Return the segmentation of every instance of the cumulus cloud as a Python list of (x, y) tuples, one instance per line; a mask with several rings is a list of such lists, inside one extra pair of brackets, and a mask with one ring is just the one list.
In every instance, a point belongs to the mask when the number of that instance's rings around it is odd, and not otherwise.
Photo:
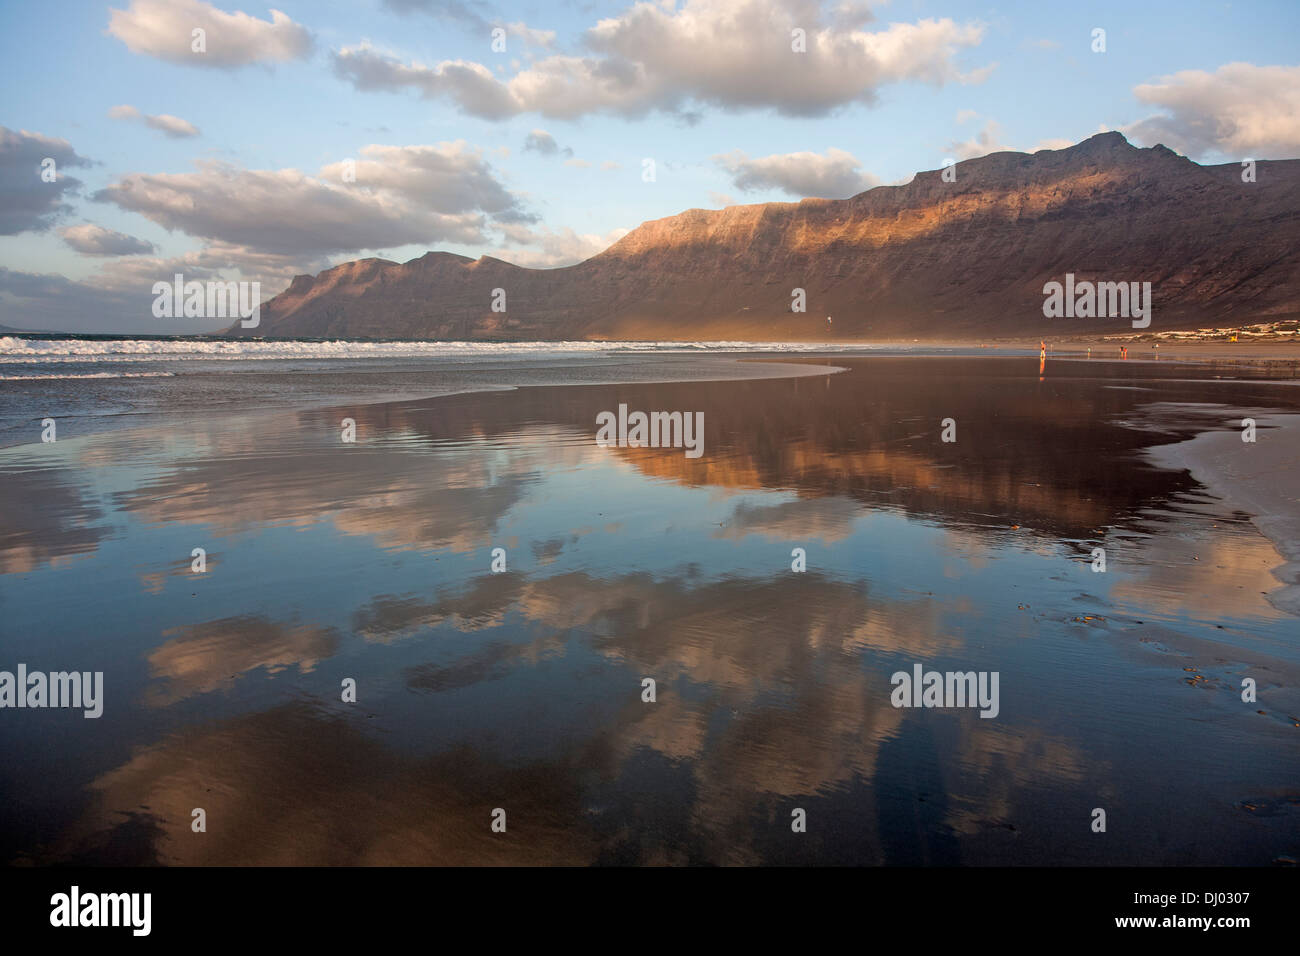
[(152, 243), (90, 223), (63, 228), (60, 234), (68, 245), (82, 254), (98, 256), (138, 255), (151, 253), (155, 250)]
[[(93, 163), (75, 151), (68, 141), (23, 130), (16, 131), (0, 125), (0, 235), (12, 235), (27, 231), (40, 231), (50, 228), (56, 219), (68, 211), (66, 197), (79, 191), (82, 182), (62, 172), (67, 167), (88, 167)], [(46, 159), (53, 159), (54, 182), (46, 182), (42, 174), (47, 167), (42, 165)]]
[(110, 118), (122, 120), (141, 121), (148, 127), (159, 131), (172, 138), (185, 138), (198, 136), (200, 132), (197, 127), (185, 120), (168, 114), (145, 115), (132, 105), (120, 105), (111, 108), (108, 112)]
[(427, 98), (448, 97), (467, 113), (486, 119), (502, 119), (521, 112), (507, 88), (482, 64), (460, 60), (442, 62), (433, 67), (404, 64), (396, 57), (364, 43), (358, 46), (335, 51), (332, 56), (334, 72), (361, 91), (392, 91), (406, 89), (415, 90)]
[(984, 127), (968, 140), (950, 142), (946, 148), (948, 155), (959, 161), (975, 158), (995, 152), (1014, 150), (1016, 147), (1000, 144), (1002, 133), (1000, 124), (990, 119), (985, 123)]
[[(585, 260), (603, 251), (630, 231), (623, 228), (616, 229), (604, 235), (592, 234), (579, 234), (567, 227), (556, 231), (543, 227), (512, 226), (505, 229), (506, 239), (501, 248), (511, 250), (500, 257), (519, 266), (530, 268), (548, 268), (572, 265)], [(518, 246), (535, 246), (535, 249), (519, 249)]]
[(94, 196), (140, 214), (163, 227), (254, 254), (291, 257), (380, 249), (411, 243), (485, 242), (488, 223), (511, 223), (531, 221), (518, 199), (498, 181), (481, 152), (458, 141), (431, 146), (367, 146), (361, 151), (362, 159), (329, 164), (313, 177), (294, 169), (250, 170), (215, 161), (196, 161), (196, 172), (176, 174), (129, 174)]
[[(170, 258), (154, 257), (151, 244), (89, 223), (62, 230), (63, 240), (80, 252), (108, 257), (99, 273), (85, 280), (0, 269), (0, 324), (86, 331), (159, 331), (151, 312), (153, 284), (181, 272), (186, 278), (261, 281), (264, 300), (282, 290), (295, 274), (317, 272), (362, 253), (411, 244), (499, 244), (517, 264), (541, 268), (573, 264), (603, 250), (627, 232), (621, 229), (603, 236), (540, 227), (518, 197), (503, 186), (480, 151), (460, 141), (429, 146), (366, 146), (358, 158), (326, 165), (313, 176), (292, 169), (248, 170), (223, 162), (201, 161), (190, 174), (128, 174), (93, 196), (202, 241), (201, 248)], [(30, 134), (21, 134), (27, 146), (72, 156), (68, 144)], [(175, 320), (168, 331), (212, 331), (213, 322)]]
[(571, 157), (573, 153), (572, 149), (567, 147), (562, 150), (552, 135), (543, 129), (533, 129), (526, 138), (523, 149), (527, 151), (535, 151), (544, 155), (551, 155), (562, 154)]
[(878, 177), (860, 169), (861, 162), (844, 150), (829, 148), (824, 156), (810, 151), (751, 158), (741, 151), (715, 156), (715, 160), (731, 174), (734, 187), (745, 192), (778, 188), (791, 196), (839, 199), (849, 197), (880, 184)]
[[(311, 53), (314, 43), (310, 32), (280, 11), (271, 9), (269, 22), (242, 12), (228, 13), (200, 0), (132, 0), (127, 10), (111, 9), (108, 32), (123, 42), (131, 52), (151, 56), (171, 62), (194, 66), (227, 69), (258, 63), (265, 64), (303, 59)], [(196, 27), (205, 31), (205, 52), (194, 52), (192, 36)]]
[[(429, 65), (409, 64), (365, 44), (333, 53), (335, 72), (361, 90), (413, 90), (428, 98), (448, 98), (467, 114), (494, 119), (530, 112), (566, 119), (602, 112), (635, 117), (660, 109), (689, 118), (698, 114), (691, 106), (710, 105), (726, 110), (771, 109), (788, 116), (819, 116), (851, 103), (873, 103), (881, 86), (901, 82), (980, 82), (988, 68), (964, 73), (956, 65), (958, 53), (981, 42), (983, 26), (944, 19), (892, 24), (873, 32), (855, 28), (868, 17), (859, 4), (842, 4), (826, 16), (814, 0), (690, 0), (678, 7), (639, 2), (621, 15), (601, 20), (582, 37), (587, 55), (554, 55), (538, 60), (503, 82), (480, 63), (458, 60)], [(806, 52), (792, 52), (791, 30), (806, 31)]]
[[(469, 146), (462, 140), (431, 145), (396, 146), (370, 145), (360, 151), (365, 159), (355, 162), (356, 184), (373, 191), (391, 193), (386, 198), (416, 207), (422, 206), (442, 214), (485, 214), (500, 222), (532, 221), (533, 217), (524, 212), (520, 200), (500, 183), (491, 166), (483, 157), (483, 150)], [(323, 167), (321, 176), (342, 184), (349, 164), (342, 162)]]
[(1212, 151), (1232, 157), (1283, 159), (1300, 156), (1300, 66), (1260, 66), (1239, 62), (1223, 65), (1213, 73), (1200, 70), (1186, 70), (1134, 88), (1134, 94), (1140, 102), (1161, 108), (1163, 112), (1120, 129), (1130, 138), (1147, 145), (1163, 144), (1193, 158)]

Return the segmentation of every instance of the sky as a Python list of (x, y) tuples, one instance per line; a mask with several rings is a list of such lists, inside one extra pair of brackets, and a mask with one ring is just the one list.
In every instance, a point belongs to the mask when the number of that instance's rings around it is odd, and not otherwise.
[(1161, 143), (1203, 164), (1300, 157), (1300, 3), (1119, 2), (1115, 3), (744, 0), (508, 3), (491, 0), (281, 0), (274, 8), (245, 0), (119, 0), (115, 3), (1, 0), (0, 28), (0, 325), (13, 328), (166, 333), (216, 329), (230, 322), (155, 318), (151, 312), (156, 281), (222, 279), (260, 282), (264, 301), (295, 276), (370, 255), (403, 262), (435, 249), (540, 268), (571, 265), (595, 254), (641, 223), (695, 208), (852, 195), (874, 186), (907, 182), (915, 172), (1001, 150), (1060, 149), (1101, 131), (1118, 130), (1140, 147)]

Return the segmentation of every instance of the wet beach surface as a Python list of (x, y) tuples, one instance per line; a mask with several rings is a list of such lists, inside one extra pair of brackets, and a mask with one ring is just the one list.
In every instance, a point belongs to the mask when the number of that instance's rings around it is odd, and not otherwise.
[[(0, 449), (0, 669), (104, 671), (104, 716), (90, 721), (74, 710), (0, 710), (0, 858), (9, 863), (246, 864), (1270, 864), (1300, 857), (1300, 627), (1272, 601), (1282, 557), (1240, 508), (1175, 467), (1158, 467), (1148, 450), (1258, 418), (1260, 443), (1297, 440), (1269, 417), (1300, 408), (1300, 391), (1258, 369), (1128, 362), (996, 358), (834, 357), (839, 374), (765, 380), (555, 385), (378, 404), (186, 414)], [(704, 412), (704, 455), (691, 460), (678, 448), (600, 448), (595, 442), (595, 415), (625, 403), (630, 409)], [(891, 674), (923, 668), (1000, 674), (1000, 710), (893, 707)], [(356, 419), (356, 443), (340, 442), (341, 418)], [(191, 572), (193, 548), (207, 549), (207, 572)], [(207, 833), (191, 832), (192, 809), (206, 810)], [(506, 809), (507, 832), (491, 832), (493, 809)], [(941, 441), (942, 419), (956, 419), (956, 442)], [(1257, 702), (1240, 699), (1245, 677), (1257, 681)], [(807, 811), (807, 833), (791, 832), (794, 810)], [(791, 571), (793, 548), (806, 550), (807, 571)], [(1092, 832), (1093, 809), (1106, 810), (1107, 832)], [(347, 678), (357, 681), (356, 703), (339, 699)], [(506, 571), (492, 573), (493, 548), (505, 549)], [(643, 679), (656, 680), (656, 701), (642, 701)], [(1106, 550), (1106, 572), (1091, 570), (1096, 547)]]
[(203, 353), (41, 356), (28, 359), (21, 353), (0, 351), (0, 448), (35, 440), (45, 416), (56, 416), (60, 437), (71, 437), (115, 429), (144, 426), (156, 416), (202, 418), (216, 412), (322, 407), (341, 402), (377, 403), (537, 385), (589, 384), (640, 381), (694, 381), (810, 374), (807, 364), (796, 366), (773, 360), (758, 363), (722, 353), (694, 354), (537, 351), (525, 348), (503, 354), (486, 351), (457, 354), (324, 357), (310, 353), (301, 357), (256, 358), (242, 353), (219, 359)]

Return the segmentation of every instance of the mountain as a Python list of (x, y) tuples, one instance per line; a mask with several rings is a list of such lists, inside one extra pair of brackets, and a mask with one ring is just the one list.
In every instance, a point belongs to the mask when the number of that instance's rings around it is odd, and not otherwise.
[[(713, 211), (696, 209), (643, 224), (603, 252), (575, 266), (529, 270), (486, 256), (476, 260), (437, 251), (403, 264), (370, 257), (296, 279), (262, 307), (260, 327), (231, 335), (519, 340), (610, 339), (748, 340), (955, 339), (1133, 331), (1129, 319), (1044, 318), (1044, 284), (1073, 273), (1077, 281), (1152, 282), (1152, 331), (1300, 317), (1300, 160), (1258, 161), (1255, 182), (1243, 182), (1241, 163), (1203, 167), (1159, 145), (1143, 150), (1111, 131), (1062, 150), (996, 153), (956, 164), (954, 182), (945, 182), (941, 170), (920, 172), (906, 185), (877, 187), (848, 199), (741, 205)], [(806, 290), (807, 312), (791, 312), (794, 288)], [(505, 289), (506, 312), (492, 312), (493, 289)]]

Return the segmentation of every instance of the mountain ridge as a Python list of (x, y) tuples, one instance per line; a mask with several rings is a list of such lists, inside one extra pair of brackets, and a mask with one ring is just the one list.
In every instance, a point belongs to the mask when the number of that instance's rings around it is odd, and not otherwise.
[[(1300, 160), (1257, 161), (1255, 183), (1242, 182), (1240, 163), (1204, 167), (1160, 145), (1139, 149), (1113, 131), (1061, 150), (995, 153), (956, 164), (954, 182), (943, 181), (943, 169), (920, 171), (906, 184), (875, 187), (844, 200), (814, 199), (690, 210), (642, 224), (587, 261), (554, 269), (528, 269), (488, 255), (475, 259), (436, 250), (402, 264), (374, 257), (346, 262), (313, 276), (297, 276), (285, 290), (263, 305), (259, 328), (228, 330), (239, 335), (506, 340), (623, 339), (733, 339), (801, 341), (966, 338), (1132, 331), (1126, 319), (1049, 319), (1042, 316), (1043, 284), (1072, 272), (1080, 280), (1153, 282), (1153, 331), (1231, 322), (1272, 321), (1300, 316), (1294, 277), (1300, 273)], [(806, 290), (807, 312), (790, 311), (794, 288)], [(505, 289), (506, 312), (492, 312), (493, 289)]]

